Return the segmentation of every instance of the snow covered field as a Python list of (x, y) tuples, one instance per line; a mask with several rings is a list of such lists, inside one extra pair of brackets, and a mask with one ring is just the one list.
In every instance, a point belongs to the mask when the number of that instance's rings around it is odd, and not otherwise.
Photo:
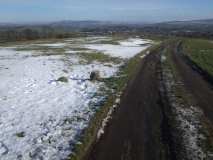
[[(88, 80), (90, 73), (94, 70), (99, 70), (102, 78), (114, 76), (118, 72), (120, 64), (116, 64), (112, 62), (102, 63), (95, 61), (89, 64), (81, 63), (82, 57), (77, 56), (79, 52), (90, 53), (102, 52), (103, 54), (107, 54), (113, 57), (120, 57), (121, 59), (130, 58), (149, 47), (152, 41), (135, 38), (117, 41), (118, 45), (108, 44), (101, 44), (101, 40), (106, 40), (111, 41), (111, 38), (103, 37), (84, 38), (72, 39), (56, 43), (49, 42), (41, 44), (21, 45), (6, 47), (0, 47), (0, 104), (0, 159), (64, 159), (72, 152), (69, 143), (75, 141), (76, 135), (89, 124), (89, 121), (98, 108), (90, 107), (91, 102), (96, 103), (101, 100), (93, 95), (98, 92), (100, 87), (104, 86), (103, 82), (97, 82), (93, 83)], [(69, 83), (58, 82), (57, 79), (62, 76), (69, 78)], [(149, 43), (148, 46), (143, 44)]]

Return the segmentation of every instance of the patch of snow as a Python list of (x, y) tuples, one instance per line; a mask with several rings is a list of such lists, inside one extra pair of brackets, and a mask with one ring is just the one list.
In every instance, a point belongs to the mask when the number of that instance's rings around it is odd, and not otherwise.
[(141, 55), (143, 56), (141, 56), (139, 57), (143, 58), (148, 54), (149, 54), (149, 51), (146, 52), (148, 53)]
[(35, 45), (42, 46), (55, 47), (62, 47), (68, 44), (66, 43), (51, 43), (49, 44), (32, 44)]
[(149, 46), (132, 47), (126, 46), (116, 45), (104, 44), (106, 45), (98, 44), (92, 44), (88, 45), (85, 45), (85, 47), (90, 49), (100, 51), (104, 53), (104, 54), (108, 54), (113, 57), (128, 58), (130, 58), (141, 52), (149, 47)]
[(165, 61), (166, 60), (166, 56), (161, 55), (163, 56), (161, 56), (161, 61)]
[[(96, 111), (96, 109), (89, 107), (89, 102), (93, 100), (93, 96), (103, 84), (101, 82), (97, 83), (93, 83), (87, 80), (92, 70), (99, 70), (102, 78), (113, 76), (118, 70), (117, 66), (110, 64), (114, 67), (109, 67), (96, 62), (88, 65), (73, 65), (67, 68), (62, 60), (64, 57), (59, 55), (53, 56), (43, 56), (23, 58), (21, 55), (26, 52), (19, 52), (19, 58), (13, 58), (17, 51), (0, 49), (0, 55), (4, 54), (8, 58), (1, 60), (1, 64), (9, 69), (0, 69), (0, 76), (1, 80), (0, 85), (1, 90), (0, 95), (0, 151), (0, 159), (17, 159), (17, 157), (21, 155), (23, 159), (30, 159), (34, 158), (39, 159), (64, 159), (70, 154), (71, 149), (68, 142), (74, 141), (76, 135), (89, 124), (89, 120)], [(62, 76), (69, 78), (69, 83), (58, 82), (57, 79)], [(24, 137), (18, 137), (16, 134), (23, 131), (25, 132)], [(28, 51), (28, 55), (33, 54), (33, 51)], [(68, 73), (63, 72), (64, 69), (68, 70)]]
[(107, 37), (103, 37), (99, 36), (101, 37), (94, 36), (90, 36), (92, 37), (78, 38), (73, 38), (64, 40), (64, 42), (87, 42), (85, 43), (90, 42), (97, 42), (102, 40), (106, 40), (107, 39), (108, 40), (112, 38)]
[[(111, 117), (113, 110), (114, 112), (114, 108), (116, 108), (119, 103), (120, 105), (120, 98), (122, 93), (118, 93), (117, 98), (115, 101), (115, 104), (112, 106), (110, 108), (108, 112), (106, 117), (103, 119), (102, 124), (102, 125), (99, 130), (97, 134), (97, 140), (99, 139), (102, 134), (104, 134), (104, 129), (107, 123), (112, 117)], [(144, 58), (149, 52), (148, 50), (147, 53), (141, 56), (141, 58)], [(123, 89), (124, 90), (126, 86), (126, 85), (125, 85)], [(127, 75), (123, 75), (121, 76), (125, 76)]]
[(101, 39), (99, 40), (106, 39), (108, 40), (111, 39), (110, 37), (102, 36), (92, 36), (84, 38), (87, 40), (98, 40)]
[(132, 39), (134, 38), (123, 41), (119, 41), (119, 43), (123, 46), (130, 46), (134, 47), (138, 46), (138, 47), (143, 44), (150, 43), (154, 43), (152, 41), (148, 40), (138, 39), (136, 38)]
[(102, 37), (103, 38), (100, 37), (98, 38), (97, 38), (91, 41), (91, 43), (97, 43), (101, 41), (108, 40), (106, 41), (112, 40), (112, 38)]
[[(150, 46), (144, 46), (106, 45), (95, 44), (87, 45), (93, 41), (97, 41), (102, 40), (96, 37), (83, 38), (73, 39), (59, 43), (37, 44), (31, 44), (37, 46), (58, 47), (67, 47), (65, 53), (73, 53), (73, 55), (66, 56), (64, 55), (56, 55), (42, 56), (42, 51), (14, 51), (20, 47), (25, 48), (29, 46), (23, 45), (8, 47), (0, 47), (0, 58), (1, 62), (0, 69), (0, 153), (0, 159), (16, 159), (22, 157), (22, 159), (66, 159), (72, 150), (70, 147), (70, 142), (75, 142), (77, 134), (81, 132), (83, 128), (87, 127), (91, 118), (96, 111), (98, 106), (95, 108), (90, 106), (90, 102), (97, 102), (101, 101), (93, 96), (104, 83), (100, 82), (93, 83), (88, 80), (91, 72), (99, 69), (101, 78), (108, 78), (115, 75), (118, 70), (119, 64), (108, 63), (106, 64), (95, 61), (92, 64), (84, 65), (79, 64), (78, 51), (72, 51), (72, 47), (87, 47), (93, 49), (89, 52), (101, 51), (112, 56), (119, 56), (123, 58), (129, 58), (149, 47)], [(62, 76), (67, 77), (69, 81), (68, 83), (58, 82), (57, 79)], [(17, 133), (25, 132), (23, 137), (18, 137)], [(138, 40), (130, 40), (136, 45)], [(119, 103), (118, 98), (115, 103)], [(108, 119), (105, 119), (104, 125)], [(73, 40), (73, 44), (70, 42)]]
[(150, 45), (148, 44), (144, 46), (140, 46), (140, 44), (149, 43), (155, 43), (153, 42), (148, 40), (144, 40), (135, 38), (134, 40), (133, 38), (125, 41), (119, 41), (120, 45), (102, 44), (91, 44), (85, 45), (85, 47), (90, 49), (103, 52), (104, 54), (108, 54), (113, 57), (128, 58), (134, 57), (137, 54), (147, 49)]
[(70, 50), (65, 51), (65, 53), (71, 54), (82, 53), (82, 52), (85, 53), (89, 53), (94, 52), (90, 50), (78, 51), (74, 51), (70, 49)]
[(114, 110), (114, 107), (115, 109), (120, 102), (120, 97), (122, 93), (120, 93), (117, 95), (117, 99), (115, 100), (115, 104), (112, 106), (110, 108), (108, 112), (106, 117), (103, 119), (102, 124), (100, 128), (97, 133), (97, 141), (99, 139), (102, 134), (104, 134), (104, 129), (107, 123), (112, 117), (111, 116)]

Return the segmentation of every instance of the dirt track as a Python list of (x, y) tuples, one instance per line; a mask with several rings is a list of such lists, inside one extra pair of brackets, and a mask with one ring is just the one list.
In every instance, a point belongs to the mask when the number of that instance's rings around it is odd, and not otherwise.
[(165, 114), (164, 107), (159, 91), (159, 67), (160, 59), (159, 55), (163, 47), (161, 47), (154, 51), (153, 51), (146, 56), (142, 62), (140, 67), (136, 74), (132, 78), (129, 83), (122, 97), (121, 104), (114, 113), (112, 121), (108, 124), (106, 128), (104, 133), (99, 140), (91, 149), (91, 153), (87, 155), (87, 159), (95, 160), (96, 159), (100, 160), (127, 159), (165, 159), (169, 157), (175, 159), (175, 156), (171, 134), (170, 126), (168, 122), (168, 119)]
[(177, 75), (179, 79), (184, 85), (184, 87), (190, 98), (193, 103), (192, 105), (195, 106), (199, 107), (203, 110), (204, 116), (200, 118), (205, 127), (205, 129), (209, 134), (209, 136), (213, 138), (213, 86), (212, 81), (207, 78), (200, 70), (199, 67), (193, 66), (194, 64), (188, 59), (182, 55), (178, 48), (179, 44), (178, 43), (173, 47), (172, 52), (172, 58), (173, 66), (176, 71)]
[[(174, 131), (170, 123), (170, 118), (172, 118), (171, 107), (165, 94), (160, 93), (160, 90), (162, 77), (160, 61), (160, 57), (161, 51), (165, 48), (162, 46), (157, 49), (149, 53), (143, 60), (136, 73), (132, 77), (127, 86), (121, 98), (121, 102), (113, 114), (113, 118), (107, 125), (105, 129), (105, 133), (101, 136), (99, 140), (93, 144), (85, 158), (91, 160), (141, 160), (145, 159), (149, 160), (162, 159), (170, 159), (174, 160), (180, 158), (178, 155), (180, 150), (178, 145), (182, 145), (180, 139), (179, 142), (173, 140), (179, 138), (172, 135)], [(187, 93), (196, 106), (197, 105), (202, 108), (206, 117), (212, 124), (206, 123), (210, 129), (213, 123), (213, 98), (212, 85), (206, 82), (201, 75), (189, 66), (179, 54), (177, 49), (180, 43), (176, 43), (173, 47), (172, 54), (172, 65), (178, 78), (184, 85)]]

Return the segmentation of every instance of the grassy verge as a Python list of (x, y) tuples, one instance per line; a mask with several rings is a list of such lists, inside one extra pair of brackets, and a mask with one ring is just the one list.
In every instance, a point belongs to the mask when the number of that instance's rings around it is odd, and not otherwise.
[(176, 39), (176, 38), (167, 37), (163, 36), (157, 36), (147, 35), (143, 35), (145, 36), (140, 36), (140, 38), (146, 39), (150, 39), (156, 41), (158, 41), (164, 43), (168, 41), (170, 41)]
[(104, 90), (101, 92), (105, 95), (107, 91), (108, 98), (101, 104), (100, 108), (93, 117), (90, 122), (89, 126), (82, 131), (77, 137), (77, 141), (81, 143), (75, 143), (70, 145), (73, 147), (73, 153), (69, 156), (69, 160), (79, 159), (83, 159), (83, 157), (88, 149), (94, 141), (96, 138), (97, 133), (102, 123), (102, 121), (105, 117), (108, 112), (109, 109), (114, 103), (118, 93), (122, 91), (123, 88), (134, 72), (138, 66), (141, 61), (141, 56), (153, 49), (158, 47), (160, 45), (158, 44), (152, 46), (148, 49), (144, 51), (132, 58), (125, 61), (125, 65), (122, 66), (117, 76), (106, 79), (104, 79), (105, 85), (109, 88), (113, 89), (113, 92), (112, 90), (108, 90), (108, 91)]
[(104, 40), (100, 41), (100, 44), (106, 44), (119, 45), (119, 43), (113, 40), (109, 41)]
[(193, 61), (200, 67), (204, 70), (209, 74), (212, 76), (213, 76), (213, 41), (209, 40), (195, 39), (186, 39), (182, 45), (183, 54), (187, 56)]
[(60, 41), (62, 40), (56, 39), (38, 39), (36, 40), (32, 40), (22, 41), (8, 42), (4, 43), (0, 43), (0, 46), (3, 47), (7, 47), (15, 45), (31, 45), (32, 43), (41, 44), (48, 43), (46, 44), (51, 43), (55, 43)]
[(179, 85), (173, 85), (172, 88), (173, 94), (178, 98), (181, 103), (186, 105), (188, 106), (192, 105), (192, 104), (189, 99), (187, 95), (186, 94), (185, 92), (184, 94), (184, 90), (180, 84), (178, 84), (178, 78), (177, 74), (178, 74), (171, 62), (172, 57), (171, 56), (173, 44), (169, 45), (166, 49), (166, 53), (165, 54), (167, 58), (168, 59), (163, 62), (162, 63), (163, 66), (169, 68), (171, 70), (174, 80), (175, 83)]

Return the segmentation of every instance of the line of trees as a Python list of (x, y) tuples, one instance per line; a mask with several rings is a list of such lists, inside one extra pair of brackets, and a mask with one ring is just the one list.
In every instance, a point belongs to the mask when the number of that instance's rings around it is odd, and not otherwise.
[(33, 30), (29, 28), (25, 28), (25, 29), (20, 31), (11, 29), (9, 30), (4, 31), (0, 31), (0, 42), (12, 42), (16, 41), (31, 40), (41, 39), (58, 38), (67, 38), (76, 37), (76, 35), (72, 33), (64, 33), (62, 30), (58, 29), (54, 29), (50, 27), (46, 26), (43, 26), (39, 29)]

